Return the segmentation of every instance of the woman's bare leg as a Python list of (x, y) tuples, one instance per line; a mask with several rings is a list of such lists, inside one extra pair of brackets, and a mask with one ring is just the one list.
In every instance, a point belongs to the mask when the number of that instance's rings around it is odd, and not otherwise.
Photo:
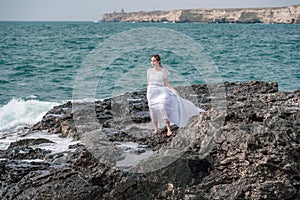
[(156, 116), (152, 110), (150, 108), (150, 114), (152, 122), (154, 127), (154, 131), (153, 132), (154, 134), (158, 133), (158, 121)]
[(167, 131), (167, 136), (171, 136), (172, 134), (172, 133), (169, 120), (166, 120), (166, 125), (168, 132)]
[(154, 129), (153, 133), (155, 134), (158, 133), (158, 122), (156, 119), (154, 122), (153, 120)]
[(172, 134), (172, 133), (169, 120), (168, 121), (168, 116), (166, 111), (164, 108), (160, 110), (162, 117), (164, 120), (166, 124), (167, 130), (167, 136), (171, 136)]

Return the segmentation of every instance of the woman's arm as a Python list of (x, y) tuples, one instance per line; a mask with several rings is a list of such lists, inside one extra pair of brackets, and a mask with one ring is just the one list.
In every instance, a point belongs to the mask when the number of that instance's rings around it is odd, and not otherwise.
[(148, 97), (148, 93), (149, 89), (148, 90), (149, 84), (149, 80), (147, 78), (147, 84), (146, 93)]
[(164, 80), (164, 85), (167, 87), (177, 95), (180, 96), (178, 92), (170, 85), (168, 81), (168, 77), (167, 76)]
[(148, 97), (149, 87), (149, 68), (147, 71), (147, 83), (146, 94)]

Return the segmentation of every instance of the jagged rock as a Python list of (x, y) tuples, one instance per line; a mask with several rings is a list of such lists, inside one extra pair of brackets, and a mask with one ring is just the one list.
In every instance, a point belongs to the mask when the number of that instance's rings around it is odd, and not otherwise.
[[(160, 134), (153, 135), (150, 128), (143, 125), (149, 123), (149, 119), (134, 120), (132, 113), (137, 112), (147, 113), (148, 109), (144, 91), (127, 93), (121, 96), (94, 103), (83, 103), (74, 110), (71, 102), (54, 108), (47, 113), (42, 121), (35, 125), (31, 130), (48, 130), (50, 134), (58, 134), (83, 140), (83, 144), (69, 146), (70, 151), (54, 154), (49, 152), (32, 154), (27, 159), (42, 159), (34, 162), (22, 161), (23, 157), (17, 157), (10, 153), (22, 148), (29, 149), (30, 145), (47, 142), (47, 140), (22, 140), (14, 143), (6, 150), (1, 152), (0, 167), (1, 176), (0, 180), (2, 199), (179, 199), (297, 199), (300, 195), (300, 100), (300, 91), (288, 92), (278, 92), (278, 84), (258, 81), (254, 81), (246, 83), (235, 83), (225, 82), (214, 87), (224, 87), (223, 93), (215, 100), (210, 93), (212, 87), (207, 85), (197, 85), (177, 88), (181, 95), (186, 98), (196, 99), (195, 103), (207, 111), (191, 118), (187, 127), (183, 128), (172, 126), (173, 132), (173, 137), (166, 137), (166, 130), (162, 129)], [(152, 156), (140, 161), (137, 165), (130, 167), (121, 167), (116, 165), (119, 159), (124, 158), (124, 151), (117, 146), (122, 142), (134, 142), (152, 149)], [(83, 123), (92, 116), (97, 120), (85, 125)], [(135, 155), (142, 155), (148, 151), (140, 150), (133, 151)], [(81, 112), (82, 116), (80, 123), (76, 122), (81, 116), (74, 112)], [(69, 129), (60, 128), (68, 122)], [(109, 163), (103, 158), (112, 159)], [(194, 91), (191, 96), (191, 87)], [(71, 117), (75, 113), (75, 119)]]

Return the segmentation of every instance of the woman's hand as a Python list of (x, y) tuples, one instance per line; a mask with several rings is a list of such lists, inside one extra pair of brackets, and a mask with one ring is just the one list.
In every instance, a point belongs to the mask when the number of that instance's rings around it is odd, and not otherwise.
[(180, 97), (180, 96), (179, 92), (175, 90), (175, 94)]

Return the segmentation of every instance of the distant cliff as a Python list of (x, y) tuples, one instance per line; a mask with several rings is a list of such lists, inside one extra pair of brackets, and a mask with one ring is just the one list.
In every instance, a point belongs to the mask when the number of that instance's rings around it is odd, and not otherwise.
[(117, 12), (105, 14), (101, 17), (103, 18), (99, 21), (106, 22), (196, 22), (219, 23), (296, 23), (300, 23), (300, 5), (295, 5), (291, 6), (284, 7), (262, 8), (253, 8), (219, 9), (192, 9), (182, 10), (160, 11), (156, 11), (146, 12), (144, 11), (127, 13), (123, 11), (124, 12)]

